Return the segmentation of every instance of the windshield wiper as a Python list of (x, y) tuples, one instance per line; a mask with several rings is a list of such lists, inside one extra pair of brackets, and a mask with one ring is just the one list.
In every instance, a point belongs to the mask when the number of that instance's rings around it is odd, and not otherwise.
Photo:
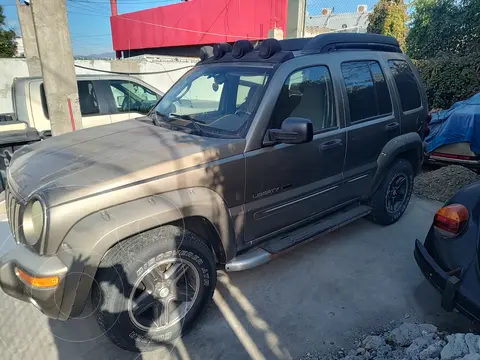
[(176, 114), (172, 113), (171, 112), (170, 117), (179, 118), (181, 119), (190, 121), (198, 123), (205, 124), (205, 122), (201, 120), (196, 119), (189, 115)]
[[(195, 132), (200, 135), (206, 136), (210, 136), (210, 134), (204, 130), (196, 123), (194, 119), (187, 115), (170, 114), (170, 118), (168, 115), (155, 111), (155, 117), (153, 117), (154, 123), (158, 126), (164, 126), (163, 124), (167, 125), (167, 127), (171, 129), (180, 128), (187, 130), (190, 132)], [(171, 120), (171, 116), (175, 117), (190, 121), (190, 122), (194, 127), (196, 129), (192, 129), (186, 126), (180, 125), (175, 124), (175, 125), (170, 124), (168, 120)], [(164, 121), (162, 125), (157, 117), (157, 115), (168, 121)], [(201, 121), (196, 120), (199, 122)]]

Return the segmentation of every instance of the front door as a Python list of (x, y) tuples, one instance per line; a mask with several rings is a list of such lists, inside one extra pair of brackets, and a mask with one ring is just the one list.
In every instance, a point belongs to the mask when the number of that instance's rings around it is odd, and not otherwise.
[(342, 171), (345, 154), (346, 136), (345, 129), (340, 127), (336, 110), (332, 81), (329, 70), (326, 66), (314, 66), (295, 71), (289, 75), (283, 86), (272, 115), (269, 128), (280, 128), (283, 121), (288, 117), (302, 117), (312, 121), (314, 129), (314, 137), (312, 142), (299, 145), (278, 144), (246, 153), (246, 218), (245, 237), (246, 242), (256, 242), (278, 233), (300, 225), (322, 214), (338, 204), (337, 200), (343, 181)]
[(151, 90), (140, 84), (129, 80), (110, 79), (106, 81), (108, 84), (107, 97), (111, 97), (113, 99), (114, 107), (111, 112), (110, 116), (113, 123), (141, 117), (147, 115), (148, 113), (157, 102), (159, 100), (160, 96)]

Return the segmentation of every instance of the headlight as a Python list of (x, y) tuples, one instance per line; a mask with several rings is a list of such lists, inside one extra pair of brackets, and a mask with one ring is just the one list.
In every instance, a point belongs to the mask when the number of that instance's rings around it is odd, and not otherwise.
[(44, 221), (44, 213), (43, 206), (39, 200), (36, 199), (29, 202), (24, 212), (23, 217), (23, 232), (26, 240), (28, 244), (33, 245), (37, 243), (41, 236), (43, 231)]

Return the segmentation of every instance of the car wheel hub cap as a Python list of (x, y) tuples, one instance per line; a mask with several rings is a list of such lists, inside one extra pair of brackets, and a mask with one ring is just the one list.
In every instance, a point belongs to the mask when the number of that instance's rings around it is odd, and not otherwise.
[(168, 288), (164, 287), (165, 288), (161, 288), (158, 292), (158, 294), (161, 298), (165, 298), (169, 295), (170, 291)]
[(189, 260), (183, 259), (171, 258), (152, 265), (151, 267), (142, 273), (132, 288), (128, 301), (128, 314), (132, 323), (138, 328), (144, 331), (158, 331), (163, 330), (181, 321), (188, 313), (197, 299), (200, 288), (200, 275), (197, 269)]

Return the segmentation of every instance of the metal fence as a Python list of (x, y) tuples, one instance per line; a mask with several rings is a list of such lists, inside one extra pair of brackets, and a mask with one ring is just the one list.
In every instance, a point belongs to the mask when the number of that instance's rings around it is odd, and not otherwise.
[(367, 31), (368, 21), (368, 16), (372, 11), (378, 0), (306, 0), (306, 7), (303, 33), (304, 37), (311, 37), (322, 33), (335, 32), (348, 32), (363, 33)]

